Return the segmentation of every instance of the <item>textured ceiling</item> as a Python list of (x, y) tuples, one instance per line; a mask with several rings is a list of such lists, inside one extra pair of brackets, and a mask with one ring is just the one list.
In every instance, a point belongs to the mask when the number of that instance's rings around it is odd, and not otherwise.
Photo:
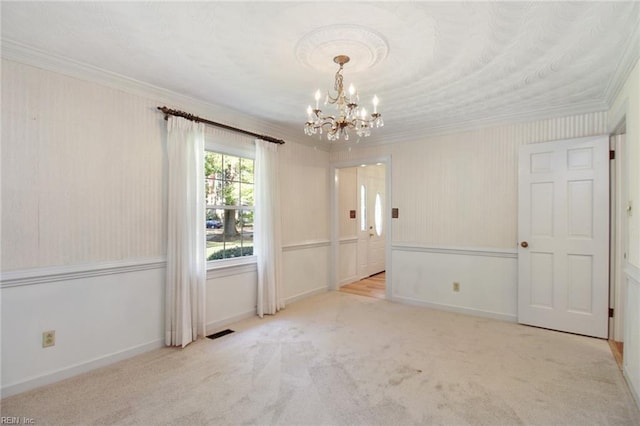
[(376, 142), (417, 138), (421, 135), (470, 126), (601, 110), (606, 109), (619, 83), (639, 56), (640, 2), (376, 2), (370, 3), (338, 2), (18, 2), (1, 1), (3, 42), (14, 42), (222, 106), (232, 108), (269, 122), (287, 134), (302, 134), (306, 106), (312, 102), (315, 89), (331, 89), (336, 66), (331, 60), (337, 54), (348, 54), (354, 59), (344, 67), (345, 84), (355, 83), (364, 105), (377, 93), (386, 126), (372, 138)]

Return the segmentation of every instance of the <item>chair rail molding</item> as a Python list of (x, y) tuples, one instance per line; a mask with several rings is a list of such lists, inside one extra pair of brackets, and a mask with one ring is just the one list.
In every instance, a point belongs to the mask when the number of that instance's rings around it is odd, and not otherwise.
[(90, 277), (118, 274), (155, 269), (166, 268), (166, 258), (162, 257), (153, 257), (155, 258), (133, 259), (117, 261), (98, 262), (85, 264), (56, 266), (44, 267), (2, 272), (0, 276), (0, 288), (6, 288), (29, 285), (43, 284), (51, 282), (55, 282), (72, 280)]
[(392, 251), (404, 251), (430, 253), (457, 255), (466, 255), (492, 257), (517, 258), (517, 249), (505, 248), (464, 247), (457, 247), (435, 246), (419, 245), (403, 243), (397, 243), (392, 245)]

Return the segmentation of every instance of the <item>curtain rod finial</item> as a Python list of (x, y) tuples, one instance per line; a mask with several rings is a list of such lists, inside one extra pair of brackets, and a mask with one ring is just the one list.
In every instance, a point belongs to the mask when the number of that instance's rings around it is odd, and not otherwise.
[(166, 106), (162, 106), (162, 107), (159, 106), (156, 108), (164, 113), (164, 120), (167, 121), (170, 113), (169, 111), (170, 111)]

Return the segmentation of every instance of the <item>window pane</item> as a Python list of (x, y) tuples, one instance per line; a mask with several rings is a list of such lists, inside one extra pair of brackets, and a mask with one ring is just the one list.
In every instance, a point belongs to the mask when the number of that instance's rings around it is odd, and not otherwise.
[(376, 195), (374, 213), (374, 217), (376, 234), (379, 236), (383, 235), (382, 234), (382, 211), (381, 198), (380, 193), (377, 193)]
[(226, 181), (225, 180), (223, 189), (224, 195), (223, 202), (220, 204), (230, 206), (235, 206), (239, 205), (240, 197), (240, 182)]
[(367, 220), (366, 215), (367, 217), (366, 206), (366, 189), (364, 185), (361, 185), (360, 192), (360, 199), (361, 221), (361, 231), (365, 231), (367, 229), (366, 226)]
[(241, 183), (241, 190), (240, 205), (245, 206), (254, 206), (254, 189), (253, 184)]
[(239, 181), (240, 167), (240, 159), (234, 156), (224, 155), (223, 158), (223, 165), (225, 177), (225, 180), (231, 182)]
[(222, 171), (223, 156), (217, 153), (207, 152), (205, 155), (205, 189), (206, 203), (210, 205), (218, 204), (222, 198), (221, 190), (222, 188), (222, 184), (221, 180), (223, 176)]
[(240, 241), (240, 234), (236, 227), (235, 219), (236, 215), (236, 210), (214, 209), (214, 216), (220, 218), (218, 222), (207, 223), (208, 226), (213, 224), (213, 228), (207, 228), (207, 260), (217, 260), (231, 257), (235, 257), (230, 250), (239, 245)]
[(214, 177), (217, 175), (219, 176), (222, 170), (222, 154), (211, 152), (205, 152), (205, 175), (209, 177), (209, 176)]
[(223, 228), (224, 220), (224, 210), (212, 209), (207, 209), (206, 216), (206, 256), (208, 260), (221, 259), (224, 251), (224, 232)]
[(242, 256), (253, 255), (253, 211), (246, 210), (242, 210), (238, 212), (240, 217), (239, 222), (241, 231), (242, 241)]
[(248, 183), (254, 183), (254, 161), (250, 159), (241, 158), (240, 169), (240, 178), (241, 182)]

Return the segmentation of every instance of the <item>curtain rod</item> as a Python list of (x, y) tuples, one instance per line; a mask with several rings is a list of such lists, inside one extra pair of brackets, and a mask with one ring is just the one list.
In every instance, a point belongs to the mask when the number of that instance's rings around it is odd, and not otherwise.
[(166, 108), (168, 107), (165, 106), (156, 108), (165, 114), (165, 120), (167, 120), (169, 115), (181, 117), (192, 121), (199, 122), (218, 127), (228, 130), (259, 138), (268, 142), (279, 144), (285, 144), (284, 140), (275, 138), (270, 136), (262, 135), (241, 129), (227, 125), (201, 118), (192, 114), (177, 110)]

